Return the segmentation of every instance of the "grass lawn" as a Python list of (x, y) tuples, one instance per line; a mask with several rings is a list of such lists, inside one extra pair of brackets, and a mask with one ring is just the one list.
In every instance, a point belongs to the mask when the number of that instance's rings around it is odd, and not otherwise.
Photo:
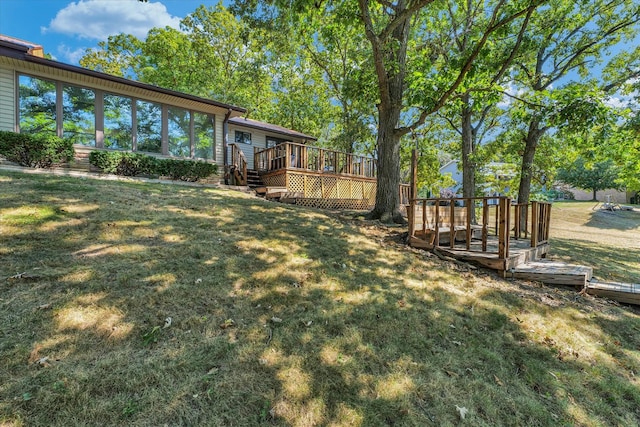
[(594, 276), (603, 281), (616, 281), (634, 283), (640, 283), (640, 212), (637, 208), (633, 211), (608, 211), (598, 209), (595, 202), (563, 202), (554, 203), (551, 214), (551, 257), (560, 260), (592, 266), (594, 270)]
[[(533, 283), (502, 280), (486, 270), (468, 271), (400, 244), (400, 228), (387, 229), (358, 218), (268, 202), (227, 190), (130, 182), (114, 182), (0, 172), (0, 426), (161, 425), (254, 426), (407, 426), (640, 425), (640, 317), (636, 309)], [(557, 256), (572, 258), (593, 247), (594, 242), (572, 243), (569, 233), (552, 241)], [(633, 257), (615, 271), (637, 267), (637, 245)], [(596, 244), (612, 260), (624, 259)]]

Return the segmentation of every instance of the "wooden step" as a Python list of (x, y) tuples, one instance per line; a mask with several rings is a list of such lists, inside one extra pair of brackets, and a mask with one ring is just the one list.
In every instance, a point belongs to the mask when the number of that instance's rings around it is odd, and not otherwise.
[(520, 265), (508, 271), (507, 276), (519, 279), (543, 282), (547, 284), (565, 285), (570, 286), (585, 287), (587, 283), (592, 277), (593, 271), (592, 267), (577, 265), (571, 265), (559, 262), (541, 260), (536, 261), (531, 261)]
[[(268, 199), (278, 199), (282, 201), (286, 200), (284, 199), (289, 199), (288, 202), (291, 203), (291, 199), (294, 199), (299, 198), (304, 196), (304, 194), (300, 192), (279, 191), (275, 191), (273, 192), (269, 192), (264, 195)], [(295, 204), (295, 199), (294, 202)]]
[(586, 292), (589, 294), (607, 298), (621, 302), (631, 304), (640, 305), (640, 284), (623, 283), (613, 282), (601, 282), (593, 280), (586, 284)]
[(255, 192), (259, 195), (265, 195), (278, 192), (285, 192), (287, 191), (287, 187), (275, 187), (261, 186), (254, 188)]

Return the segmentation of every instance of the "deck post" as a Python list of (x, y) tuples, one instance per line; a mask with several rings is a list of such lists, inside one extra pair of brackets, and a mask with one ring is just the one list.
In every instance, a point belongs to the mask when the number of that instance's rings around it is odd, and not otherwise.
[(414, 221), (415, 213), (414, 208), (415, 204), (415, 200), (417, 197), (417, 149), (412, 150), (411, 184), (409, 198), (409, 208), (407, 212), (409, 223), (409, 231), (408, 235), (410, 240), (414, 235), (415, 231), (415, 225)]
[[(434, 229), (435, 235), (434, 246), (439, 246), (440, 244), (439, 237), (439, 212), (440, 198), (436, 199), (435, 208), (435, 224)], [(425, 217), (425, 224), (426, 226), (426, 202), (425, 200), (424, 212), (423, 216)]]
[[(514, 224), (514, 237), (517, 241), (518, 240), (520, 235), (521, 229), (520, 221), (516, 221)], [(521, 205), (519, 204), (515, 204), (514, 207), (514, 217), (516, 218), (520, 218), (521, 216)]]
[(482, 216), (483, 220), (482, 225), (482, 251), (485, 252), (487, 251), (488, 227), (489, 213), (489, 206), (487, 198), (483, 198), (483, 212)]
[(498, 212), (499, 219), (498, 224), (498, 255), (499, 259), (506, 259), (507, 255), (507, 243), (509, 235), (507, 220), (508, 211), (509, 207), (507, 203), (508, 198), (503, 197), (499, 197)]
[(449, 226), (450, 242), (450, 248), (453, 249), (455, 245), (455, 237), (456, 233), (455, 228), (455, 202), (453, 198), (453, 196), (450, 200), (450, 222)]
[(472, 212), (473, 206), (472, 207), (473, 201), (474, 200), (470, 198), (466, 198), (465, 201), (467, 211), (466, 228), (466, 249), (469, 250), (470, 248), (471, 240), (472, 236), (471, 227)]
[(539, 214), (538, 202), (534, 201), (531, 203), (532, 207), (532, 219), (531, 230), (532, 228), (531, 237), (531, 247), (537, 247), (538, 241)]

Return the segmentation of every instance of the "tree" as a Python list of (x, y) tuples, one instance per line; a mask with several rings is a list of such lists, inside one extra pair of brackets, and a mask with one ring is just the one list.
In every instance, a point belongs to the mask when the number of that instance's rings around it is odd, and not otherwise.
[(559, 170), (557, 178), (560, 181), (578, 188), (591, 190), (593, 193), (593, 201), (596, 201), (596, 192), (600, 190), (611, 189), (621, 189), (618, 180), (618, 175), (615, 169), (615, 166), (612, 160), (606, 160), (589, 165), (583, 157), (578, 157), (568, 168)]
[[(594, 0), (587, 2), (576, 2), (569, 0), (551, 0), (544, 9), (538, 10), (532, 18), (531, 28), (524, 43), (527, 55), (518, 63), (516, 81), (522, 92), (517, 97), (525, 102), (515, 114), (522, 125), (523, 143), (518, 202), (525, 203), (529, 202), (536, 150), (543, 135), (551, 129), (568, 125), (591, 127), (599, 114), (604, 111), (601, 93), (595, 93), (592, 86), (573, 84), (557, 85), (570, 73), (580, 73), (584, 78), (590, 69), (599, 63), (605, 50), (619, 42), (623, 36), (629, 37), (637, 32), (635, 25), (640, 19), (640, 6), (634, 0)], [(520, 220), (525, 221), (524, 215)]]
[[(349, 25), (357, 25), (371, 45), (371, 58), (375, 75), (377, 104), (377, 140), (378, 170), (376, 204), (369, 216), (387, 222), (404, 222), (399, 210), (400, 156), (400, 142), (402, 137), (421, 127), (429, 116), (439, 110), (451, 98), (486, 47), (488, 41), (493, 34), (538, 6), (543, 0), (515, 1), (498, 0), (494, 3), (483, 28), (479, 30), (463, 56), (452, 62), (448, 70), (437, 74), (447, 77), (438, 80), (439, 86), (433, 86), (434, 66), (428, 62), (432, 55), (430, 39), (434, 34), (429, 27), (413, 27), (413, 23), (427, 22), (416, 17), (424, 12), (436, 16), (447, 5), (433, 0), (403, 0), (387, 1), (356, 0), (346, 3), (352, 6)], [(318, 23), (334, 21), (338, 9), (332, 1), (309, 2), (304, 0), (236, 0), (235, 9), (268, 25), (285, 25), (289, 20), (281, 19), (282, 15), (297, 14), (313, 14), (318, 17), (314, 22)], [(421, 72), (415, 73), (408, 68), (407, 56), (409, 48), (417, 57), (422, 57)], [(411, 104), (406, 89), (413, 86), (414, 98), (421, 92), (421, 103)], [(428, 89), (420, 85), (429, 82)], [(451, 2), (453, 8), (457, 7), (455, 2)]]

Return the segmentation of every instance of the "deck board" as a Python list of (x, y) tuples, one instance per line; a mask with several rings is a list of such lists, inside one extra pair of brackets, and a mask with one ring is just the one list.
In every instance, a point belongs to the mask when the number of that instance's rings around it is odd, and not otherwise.
[(640, 284), (621, 283), (613, 282), (599, 282), (594, 281), (587, 283), (586, 290), (588, 294), (611, 299), (621, 302), (631, 304), (640, 305)]
[(526, 262), (510, 271), (510, 276), (514, 278), (537, 281), (549, 284), (576, 286), (583, 288), (592, 277), (593, 269), (590, 267), (579, 265), (571, 265), (560, 262), (556, 262), (544, 260)]

